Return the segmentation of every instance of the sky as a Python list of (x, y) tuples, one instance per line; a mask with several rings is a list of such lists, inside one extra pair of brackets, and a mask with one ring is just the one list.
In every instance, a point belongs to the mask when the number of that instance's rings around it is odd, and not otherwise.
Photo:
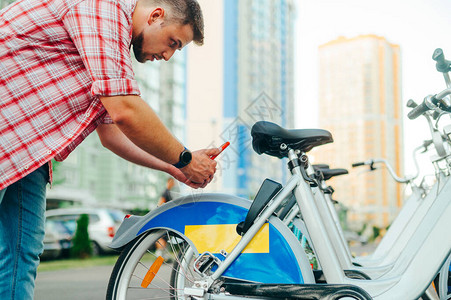
[[(428, 95), (437, 93), (446, 88), (445, 82), (442, 75), (435, 70), (435, 63), (432, 59), (432, 54), (436, 48), (442, 48), (447, 59), (451, 61), (451, 0), (308, 0), (297, 0), (298, 6), (298, 12), (296, 26), (296, 93), (297, 105), (296, 110), (298, 117), (295, 124), (297, 128), (317, 128), (318, 74), (317, 70), (318, 62), (317, 56), (318, 46), (341, 36), (348, 38), (366, 34), (375, 34), (386, 38), (390, 43), (399, 45), (401, 50), (402, 86), (402, 92), (403, 104), (412, 99), (419, 103)], [(414, 173), (410, 156), (413, 149), (426, 139), (430, 139), (425, 119), (419, 118), (413, 121), (409, 120), (405, 117), (404, 126), (405, 170), (409, 175)], [(408, 111), (404, 104), (403, 113), (406, 116)]]

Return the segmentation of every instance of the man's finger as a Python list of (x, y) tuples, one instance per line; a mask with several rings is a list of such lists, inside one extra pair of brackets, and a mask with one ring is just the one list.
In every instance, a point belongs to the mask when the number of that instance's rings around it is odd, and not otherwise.
[(191, 187), (192, 188), (197, 189), (201, 187), (201, 184), (192, 182), (190, 181), (191, 182), (187, 182), (187, 185)]
[(205, 152), (205, 154), (210, 156), (219, 154), (221, 152), (219, 148), (209, 148), (211, 149), (206, 149)]

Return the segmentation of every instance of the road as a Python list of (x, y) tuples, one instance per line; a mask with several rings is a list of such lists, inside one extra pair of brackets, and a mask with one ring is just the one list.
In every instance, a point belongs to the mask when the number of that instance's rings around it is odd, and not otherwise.
[(105, 299), (106, 291), (108, 282), (113, 266), (98, 266), (86, 268), (39, 272), (37, 276), (35, 294), (35, 300), (77, 300), (84, 299), (88, 300)]

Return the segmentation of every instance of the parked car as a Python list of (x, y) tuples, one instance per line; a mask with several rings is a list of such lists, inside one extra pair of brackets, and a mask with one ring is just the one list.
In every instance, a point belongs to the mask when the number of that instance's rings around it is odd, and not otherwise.
[(82, 214), (87, 214), (89, 217), (88, 233), (92, 243), (93, 255), (96, 255), (104, 253), (109, 253), (115, 251), (108, 247), (112, 240), (118, 228), (125, 216), (125, 213), (119, 210), (102, 208), (63, 208), (61, 209), (54, 209), (46, 211), (46, 217), (48, 221), (61, 222), (70, 231), (72, 236), (75, 235), (77, 221)]
[(69, 257), (69, 251), (72, 245), (72, 237), (73, 233), (65, 226), (63, 222), (58, 221), (49, 219), (51, 220), (46, 220), (45, 225), (44, 250), (40, 258), (44, 260), (50, 259), (54, 259), (62, 257)]

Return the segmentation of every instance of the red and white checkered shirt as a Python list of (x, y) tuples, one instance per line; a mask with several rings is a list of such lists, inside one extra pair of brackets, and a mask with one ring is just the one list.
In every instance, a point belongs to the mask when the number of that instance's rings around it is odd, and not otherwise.
[(132, 15), (137, 0), (20, 0), (0, 11), (0, 190), (20, 179), (52, 159), (63, 160), (101, 123), (112, 123), (98, 96), (139, 95), (139, 90), (132, 68), (130, 52), (130, 46), (132, 34)]

